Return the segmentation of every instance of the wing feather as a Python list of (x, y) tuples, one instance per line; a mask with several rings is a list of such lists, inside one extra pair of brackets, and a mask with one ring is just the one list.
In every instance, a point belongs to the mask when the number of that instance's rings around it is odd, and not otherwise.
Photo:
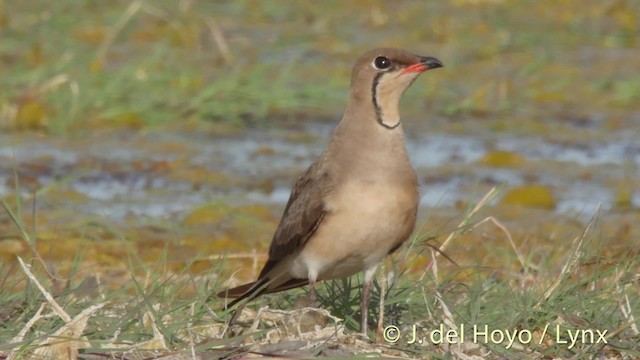
[(324, 199), (333, 187), (330, 176), (322, 167), (322, 162), (316, 162), (304, 173), (298, 178), (292, 191), (281, 220), (272, 240), (269, 252), (269, 258), (258, 278), (263, 278), (279, 261), (300, 250), (320, 225), (327, 211)]

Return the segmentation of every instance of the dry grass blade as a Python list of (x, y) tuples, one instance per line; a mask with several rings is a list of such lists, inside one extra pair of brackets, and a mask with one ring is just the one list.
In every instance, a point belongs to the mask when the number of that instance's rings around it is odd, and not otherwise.
[[(459, 225), (458, 228), (459, 229), (467, 225), (474, 215), (478, 212), (490, 202), (497, 193), (497, 187), (493, 187), (478, 203), (465, 218)], [(458, 231), (453, 231), (447, 238), (440, 247), (440, 251), (444, 251), (448, 244), (450, 242), (457, 232)]]
[[(18, 343), (22, 342), (26, 334), (31, 328), (35, 322), (44, 317), (41, 314), (44, 309), (45, 308), (47, 303), (42, 303), (41, 305), (34, 315), (27, 323), (23, 328), (10, 342), (11, 343)], [(11, 355), (7, 358), (10, 360), (12, 357)]]
[[(431, 248), (431, 252), (432, 262), (433, 266), (431, 268), (436, 285), (435, 296), (441, 306), (443, 311), (444, 317), (443, 321), (448, 330), (457, 328), (453, 315), (444, 301), (440, 293), (437, 289), (438, 275), (438, 270), (437, 259), (436, 257), (438, 253)], [(448, 351), (448, 344), (445, 344), (445, 346)]]
[(623, 295), (623, 299), (618, 299), (620, 310), (624, 319), (628, 321), (630, 324), (632, 332), (636, 335), (640, 335), (640, 333), (636, 324), (636, 321), (632, 311), (631, 305), (627, 294), (623, 294), (623, 290), (620, 286), (619, 281), (621, 275), (616, 268), (616, 289), (619, 294)]
[(67, 323), (69, 323), (72, 319), (64, 310), (55, 300), (52, 296), (40, 283), (30, 270), (30, 266), (24, 263), (21, 257), (17, 257), (18, 260), (23, 270), (29, 279), (33, 282), (43, 295), (52, 307), (54, 311), (61, 319)]
[[(152, 311), (147, 311), (143, 316), (143, 322), (146, 327), (151, 327), (153, 332), (153, 337), (152, 339), (135, 347), (141, 349), (166, 349), (168, 348), (163, 335), (159, 328), (157, 323), (157, 319)], [(153, 308), (156, 313), (160, 308), (160, 304), (154, 304)]]
[(68, 74), (59, 74), (51, 78), (41, 85), (36, 89), (36, 94), (41, 95), (47, 92), (55, 90), (61, 85), (72, 81)]
[(234, 58), (230, 51), (228, 44), (225, 38), (223, 33), (219, 27), (216, 23), (212, 18), (207, 18), (206, 23), (210, 31), (211, 35), (225, 62), (230, 65), (234, 63)]
[(99, 64), (100, 68), (104, 64), (107, 51), (118, 35), (134, 15), (139, 11), (142, 6), (143, 0), (136, 0), (130, 4), (116, 24), (107, 35), (105, 39), (98, 50), (96, 54), (95, 60), (95, 64)]
[(443, 254), (450, 241), (470, 222), (474, 215), (478, 212), (491, 201), (498, 191), (498, 187), (494, 187), (487, 192), (484, 196), (478, 203), (469, 213), (465, 218), (458, 226), (456, 230), (452, 231), (446, 239), (438, 249), (438, 251), (434, 254), (433, 248), (431, 251), (433, 260), (425, 269), (419, 280), (422, 281), (426, 275), (430, 268), (434, 263), (436, 257)]
[(492, 216), (489, 216), (476, 224), (471, 228), (474, 229), (487, 222), (491, 222), (503, 232), (506, 236), (523, 269), (527, 270), (527, 267), (525, 263), (524, 257), (520, 254), (514, 241), (510, 233), (506, 227), (496, 219)]
[(569, 273), (574, 269), (580, 257), (580, 254), (584, 241), (594, 225), (595, 221), (599, 215), (600, 207), (598, 207), (595, 213), (580, 236), (577, 236), (572, 243), (572, 250), (566, 260), (558, 277), (554, 283), (545, 293), (536, 305), (538, 308), (543, 302), (547, 301)]
[(49, 359), (77, 359), (79, 349), (90, 348), (91, 344), (82, 335), (87, 325), (89, 317), (98, 310), (105, 306), (106, 302), (92, 306), (82, 311), (53, 334), (38, 344), (39, 348), (35, 350), (34, 354)]
[(204, 259), (211, 260), (236, 259), (253, 259), (256, 263), (258, 258), (266, 258), (268, 254), (264, 253), (257, 253), (254, 251), (250, 253), (223, 254), (214, 254), (204, 257)]

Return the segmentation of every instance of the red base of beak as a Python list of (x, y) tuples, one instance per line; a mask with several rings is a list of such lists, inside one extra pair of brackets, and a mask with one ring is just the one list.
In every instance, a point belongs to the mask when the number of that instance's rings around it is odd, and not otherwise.
[(403, 72), (404, 73), (420, 73), (425, 71), (429, 69), (424, 63), (417, 63), (412, 65), (411, 65), (404, 69)]

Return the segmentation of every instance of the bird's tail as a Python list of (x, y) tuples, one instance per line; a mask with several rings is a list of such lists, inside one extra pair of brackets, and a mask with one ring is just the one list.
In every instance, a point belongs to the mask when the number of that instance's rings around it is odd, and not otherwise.
[(215, 295), (221, 298), (236, 298), (226, 305), (225, 309), (231, 308), (240, 302), (247, 298), (252, 299), (263, 294), (277, 292), (291, 289), (307, 285), (309, 283), (307, 279), (290, 279), (284, 283), (277, 286), (277, 287), (269, 289), (268, 286), (271, 280), (265, 277), (254, 282), (245, 284), (229, 289), (220, 292)]
[(252, 299), (260, 295), (266, 291), (266, 285), (270, 279), (267, 278), (263, 278), (253, 282), (245, 284), (229, 289), (217, 293), (217, 296), (221, 298), (234, 298), (234, 300), (225, 305), (225, 310), (233, 307), (238, 303), (242, 301), (247, 298)]
[(238, 298), (247, 293), (255, 286), (257, 282), (253, 282), (245, 284), (233, 288), (218, 292), (216, 295), (221, 298), (234, 298), (232, 299)]

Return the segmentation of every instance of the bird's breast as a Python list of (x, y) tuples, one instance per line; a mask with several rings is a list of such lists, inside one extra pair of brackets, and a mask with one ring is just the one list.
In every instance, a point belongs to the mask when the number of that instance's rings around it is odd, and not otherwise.
[[(387, 219), (391, 221), (396, 220), (401, 220), (407, 211), (414, 211), (417, 207), (417, 187), (410, 182), (400, 183), (396, 183), (392, 181), (381, 182), (364, 180), (366, 181), (352, 181), (339, 188), (339, 191), (329, 196), (326, 200), (327, 210), (332, 213), (340, 213), (342, 218), (356, 218), (369, 221)], [(363, 227), (371, 226), (371, 223), (362, 223)]]
[(303, 249), (298, 258), (294, 276), (305, 277), (308, 271), (318, 273), (320, 279), (338, 278), (350, 275), (379, 263), (394, 247), (406, 240), (413, 230), (418, 203), (418, 187), (411, 182), (401, 183), (365, 181), (352, 181), (340, 186), (338, 190), (326, 198), (327, 215), (316, 232)]

